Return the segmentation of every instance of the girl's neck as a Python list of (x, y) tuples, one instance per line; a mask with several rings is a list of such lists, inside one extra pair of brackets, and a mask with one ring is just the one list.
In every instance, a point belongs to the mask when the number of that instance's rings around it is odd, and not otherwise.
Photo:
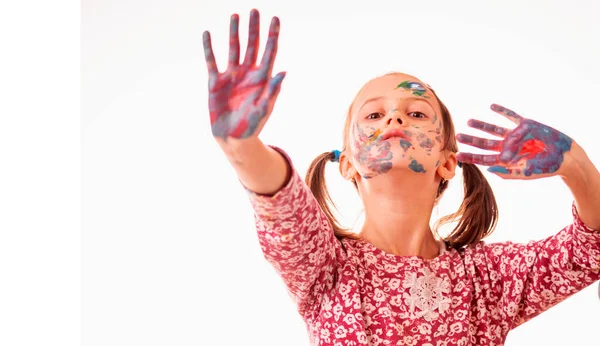
[(426, 259), (438, 257), (440, 246), (433, 234), (430, 227), (430, 222), (432, 211), (435, 201), (435, 194), (429, 194), (422, 190), (417, 193), (406, 187), (406, 189), (390, 189), (380, 190), (375, 193), (361, 194), (365, 208), (365, 220), (359, 236), (385, 252), (401, 256), (419, 256)]

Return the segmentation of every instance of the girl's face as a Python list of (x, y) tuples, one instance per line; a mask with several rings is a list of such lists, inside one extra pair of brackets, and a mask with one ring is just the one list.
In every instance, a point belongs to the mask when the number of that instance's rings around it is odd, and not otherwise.
[(368, 179), (395, 170), (405, 170), (408, 174), (425, 175), (435, 171), (443, 157), (441, 150), (443, 141), (441, 108), (433, 94), (424, 83), (409, 75), (393, 74), (377, 78), (366, 84), (357, 96), (350, 111), (352, 119), (350, 130), (350, 150), (353, 166), (362, 178)]

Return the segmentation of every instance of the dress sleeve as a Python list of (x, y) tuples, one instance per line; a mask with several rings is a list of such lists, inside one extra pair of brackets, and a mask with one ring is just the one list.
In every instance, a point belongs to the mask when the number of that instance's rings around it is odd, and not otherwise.
[(339, 263), (346, 258), (340, 242), (335, 236), (331, 225), (309, 188), (295, 169), (289, 157), (282, 149), (271, 146), (286, 158), (291, 174), (285, 186), (272, 196), (259, 195), (246, 188), (253, 208), (259, 242), (265, 258), (275, 269), (283, 280), (302, 315), (310, 308), (321, 302), (322, 295), (333, 288), (335, 273)]
[(572, 210), (574, 221), (555, 235), (539, 241), (533, 241), (526, 244), (505, 243), (485, 244), (483, 248), (489, 282), (488, 304), (494, 309), (493, 314), (501, 317), (506, 328), (510, 330), (534, 317), (600, 279), (600, 231), (591, 229), (582, 222), (573, 203)]

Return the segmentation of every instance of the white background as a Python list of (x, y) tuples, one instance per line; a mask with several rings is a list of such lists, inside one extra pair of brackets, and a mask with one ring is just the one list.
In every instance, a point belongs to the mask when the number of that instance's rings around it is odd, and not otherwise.
[(79, 78), (80, 74), (79, 5), (77, 1), (1, 1), (0, 6), (0, 346), (81, 346), (81, 181), (81, 134)]
[[(599, 6), (595, 1), (477, 2), (408, 1), (344, 3), (340, 8), (320, 2), (289, 3), (260, 1), (245, 2), (85, 0), (81, 5), (81, 120), (79, 120), (77, 13), (52, 4), (24, 5), (23, 10), (3, 9), (1, 70), (0, 151), (0, 345), (78, 345), (83, 338), (84, 345), (308, 345), (305, 328), (275, 271), (264, 261), (256, 238), (251, 207), (233, 172), (210, 136), (207, 108), (207, 79), (201, 40), (202, 30), (211, 30), (217, 60), (225, 66), (230, 13), (240, 13), (242, 47), (246, 40), (248, 13), (253, 6), (262, 11), (261, 31), (264, 39), (271, 15), (281, 17), (281, 36), (275, 71), (288, 71), (274, 113), (261, 138), (287, 150), (302, 175), (315, 155), (340, 147), (343, 121), (349, 104), (363, 82), (384, 72), (399, 71), (414, 74), (432, 86), (453, 114), (457, 130), (472, 133), (465, 125), (469, 117), (509, 125), (488, 108), (496, 102), (567, 133), (583, 146), (594, 163), (600, 164), (597, 96), (600, 91)], [(571, 195), (559, 178), (533, 181), (505, 181), (488, 174), (500, 206), (501, 220), (490, 241), (525, 241), (549, 236), (570, 222)], [(596, 284), (508, 334), (507, 345), (598, 345), (596, 326), (600, 317)], [(344, 223), (352, 227), (362, 208), (352, 188), (337, 175), (337, 166), (330, 164), (327, 173), (331, 193), (342, 211)], [(438, 216), (454, 211), (460, 201), (462, 186), (457, 178), (444, 198)], [(80, 330), (81, 306), (84, 326)]]
[[(600, 5), (589, 2), (540, 1), (528, 8), (523, 2), (461, 3), (446, 1), (364, 1), (335, 6), (328, 2), (222, 1), (83, 1), (82, 54), (84, 153), (84, 339), (87, 345), (308, 345), (305, 327), (278, 276), (262, 257), (255, 233), (251, 207), (232, 169), (211, 137), (207, 109), (207, 76), (200, 36), (205, 29), (211, 30), (215, 54), (221, 67), (226, 68), (230, 14), (239, 12), (242, 48), (246, 41), (249, 10), (254, 6), (261, 11), (262, 52), (271, 17), (276, 14), (281, 20), (280, 44), (274, 72), (288, 71), (274, 113), (260, 138), (287, 150), (302, 175), (315, 155), (340, 147), (345, 112), (360, 86), (372, 77), (394, 70), (414, 74), (433, 87), (452, 112), (458, 131), (467, 130), (465, 124), (470, 117), (510, 125), (488, 108), (495, 102), (561, 130), (582, 144), (594, 161), (600, 164), (600, 148), (597, 143), (600, 83), (598, 36)], [(501, 221), (490, 241), (542, 239), (557, 231), (571, 221), (571, 195), (559, 178), (534, 181), (508, 181), (489, 175), (500, 206)], [(507, 345), (596, 345), (600, 308), (595, 285), (510, 334)], [(336, 165), (330, 164), (328, 174), (331, 190), (344, 215), (346, 225), (352, 225), (362, 207), (352, 187), (338, 176)], [(440, 207), (440, 216), (458, 208), (463, 187), (458, 179)]]

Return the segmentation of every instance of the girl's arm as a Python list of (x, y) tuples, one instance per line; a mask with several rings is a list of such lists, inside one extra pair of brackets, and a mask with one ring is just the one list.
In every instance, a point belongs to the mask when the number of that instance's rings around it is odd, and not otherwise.
[[(333, 288), (335, 272), (346, 257), (339, 241), (335, 236), (330, 223), (309, 188), (299, 175), (287, 154), (279, 148), (269, 147), (274, 153), (280, 157), (288, 168), (289, 178), (285, 186), (271, 195), (259, 194), (246, 187), (255, 215), (256, 226), (261, 247), (266, 259), (275, 269), (283, 280), (302, 315), (317, 307), (325, 293)], [(248, 172), (242, 172), (248, 176), (248, 181), (258, 182), (263, 178), (252, 177)], [(275, 176), (283, 182), (285, 170), (280, 170)], [(276, 166), (276, 162), (264, 162)], [(271, 191), (264, 187), (261, 191)]]
[(479, 292), (494, 316), (507, 332), (576, 293), (600, 279), (600, 230), (591, 228), (583, 222), (574, 203), (572, 209), (574, 222), (554, 235), (543, 240), (530, 242), (526, 244), (504, 243), (480, 245), (475, 251), (474, 258), (483, 258), (482, 262), (475, 266), (478, 272), (475, 276), (480, 277), (482, 290)]
[(483, 308), (487, 307), (493, 319), (500, 324), (505, 332), (523, 323), (600, 279), (600, 174), (581, 147), (569, 137), (557, 130), (533, 120), (525, 118), (511, 110), (498, 105), (492, 105), (492, 110), (504, 116), (518, 125), (512, 130), (479, 121), (468, 122), (471, 127), (500, 136), (502, 140), (489, 140), (461, 134), (457, 138), (460, 142), (484, 149), (497, 151), (497, 154), (485, 155), (465, 153), (459, 154), (460, 161), (492, 166), (487, 170), (505, 179), (521, 179), (526, 180), (556, 176), (560, 176), (572, 192), (575, 200), (572, 209), (574, 222), (555, 235), (543, 240), (522, 244), (507, 243), (486, 245), (478, 244), (473, 253), (474, 277), (481, 281), (478, 291)]
[(290, 177), (291, 171), (284, 157), (274, 149), (263, 144), (258, 137), (251, 137), (238, 145), (232, 144), (223, 149), (228, 160), (235, 170), (240, 181), (247, 189), (258, 194), (267, 195), (271, 195), (280, 190)]
[(582, 221), (591, 228), (596, 230), (600, 230), (600, 174), (594, 165), (581, 147), (577, 143), (573, 141), (570, 153), (565, 159), (572, 162), (565, 162), (567, 168), (561, 176), (563, 180), (573, 194), (578, 213)]
[(227, 69), (221, 73), (217, 67), (209, 31), (202, 34), (209, 78), (209, 109), (212, 133), (236, 171), (239, 179), (248, 190), (255, 213), (259, 239), (266, 258), (280, 274), (303, 312), (310, 306), (317, 304), (325, 291), (332, 286), (333, 274), (336, 264), (342, 257), (341, 245), (335, 237), (331, 225), (306, 185), (294, 169), (287, 155), (264, 145), (258, 137), (271, 114), (285, 74), (281, 72), (272, 77), (273, 65), (278, 45), (279, 20), (276, 16), (272, 18), (264, 54), (259, 65), (256, 64), (259, 44), (259, 12), (253, 9), (250, 15), (248, 44), (244, 61), (240, 64), (240, 48), (238, 31), (239, 17), (236, 13), (230, 18), (229, 56)]

